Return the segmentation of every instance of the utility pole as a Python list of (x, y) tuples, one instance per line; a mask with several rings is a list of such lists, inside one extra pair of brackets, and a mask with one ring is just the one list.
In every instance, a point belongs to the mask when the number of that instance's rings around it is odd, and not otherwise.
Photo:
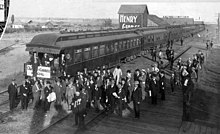
[(218, 28), (217, 31), (218, 29), (217, 34), (218, 34), (217, 37), (218, 39), (217, 40), (219, 44), (219, 29), (220, 23), (219, 25), (220, 17), (220, 13), (218, 13), (218, 21), (217, 19), (218, 23), (217, 21)]

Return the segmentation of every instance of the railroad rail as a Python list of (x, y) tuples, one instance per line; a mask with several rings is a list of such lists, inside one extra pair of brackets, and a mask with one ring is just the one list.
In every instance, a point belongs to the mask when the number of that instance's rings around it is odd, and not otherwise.
[(16, 43), (11, 45), (10, 45), (1, 49), (0, 48), (0, 53), (2, 53), (6, 51), (8, 51), (6, 50), (13, 46), (17, 44)]

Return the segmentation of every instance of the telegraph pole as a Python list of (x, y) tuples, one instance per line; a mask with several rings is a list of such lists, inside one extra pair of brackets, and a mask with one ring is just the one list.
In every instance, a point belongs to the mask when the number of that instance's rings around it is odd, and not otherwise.
[(217, 26), (218, 24), (217, 35), (218, 40), (217, 38), (218, 44), (219, 42), (219, 29), (220, 23), (219, 25), (220, 17), (220, 13), (218, 13)]

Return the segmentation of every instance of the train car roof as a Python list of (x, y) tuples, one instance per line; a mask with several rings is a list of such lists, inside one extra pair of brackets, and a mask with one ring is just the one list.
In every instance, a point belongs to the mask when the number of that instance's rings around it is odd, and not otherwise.
[(163, 29), (159, 29), (161, 30), (156, 30), (144, 31), (143, 34), (145, 35), (149, 34), (153, 34), (158, 33), (167, 32), (167, 30)]
[[(54, 33), (40, 34), (35, 36), (31, 41), (31, 42), (26, 45), (26, 51), (29, 51), (34, 52), (34, 51), (46, 53), (50, 53), (59, 54), (61, 50), (67, 47), (78, 46), (80, 46), (88, 44), (95, 44), (95, 43), (111, 41), (116, 40), (130, 38), (135, 37), (139, 37), (142, 35), (154, 34), (157, 33), (165, 32), (168, 31), (164, 29), (160, 29), (158, 30), (151, 30), (140, 32), (127, 32), (127, 34), (111, 35), (105, 36), (101, 36), (89, 38), (76, 39), (72, 40), (58, 40), (61, 39), (59, 38), (71, 36), (70, 37), (81, 35), (86, 35), (84, 34), (86, 33), (65, 33), (67, 34)], [(101, 33), (107, 33), (105, 32), (88, 32), (86, 34)]]
[(93, 44), (101, 42), (104, 42), (116, 40), (129, 38), (136, 37), (140, 37), (140, 35), (134, 33), (130, 33), (128, 34), (116, 35), (108, 36), (104, 36), (100, 37), (92, 38), (79, 39), (75, 40), (61, 41), (56, 43), (56, 47), (57, 46), (61, 48), (69, 47), (74, 46), (79, 46), (87, 44)]
[[(62, 36), (62, 35), (54, 33), (50, 33), (52, 34), (40, 34), (34, 37), (31, 41), (31, 42), (26, 45), (26, 51), (34, 52), (35, 51), (39, 52), (48, 53), (59, 54), (60, 50), (61, 50), (67, 47), (78, 46), (80, 46), (88, 44), (94, 44), (96, 43), (109, 41), (122, 39), (136, 37), (140, 37), (141, 35), (134, 33), (122, 34), (118, 35), (104, 36), (89, 38), (78, 39), (74, 40), (58, 41), (57, 40), (58, 38)], [(73, 35), (72, 33), (71, 35)]]

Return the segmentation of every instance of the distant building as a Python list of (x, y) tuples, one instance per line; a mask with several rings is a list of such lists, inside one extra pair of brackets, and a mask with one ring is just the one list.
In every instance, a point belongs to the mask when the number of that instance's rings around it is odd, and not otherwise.
[(193, 18), (189, 18), (189, 16), (164, 16), (163, 19), (165, 21), (171, 25), (183, 25), (194, 24), (194, 19)]
[(204, 24), (204, 21), (194, 21), (194, 24)]
[(153, 15), (149, 15), (148, 18), (148, 22), (147, 26), (150, 27), (158, 27), (165, 26), (169, 26), (170, 24), (165, 21), (161, 18), (157, 17), (159, 16)]
[(8, 22), (7, 27), (10, 27), (16, 29), (24, 28), (24, 23), (22, 23), (19, 19), (15, 19), (15, 21), (12, 25), (11, 23), (9, 24)]
[(58, 28), (60, 26), (58, 24), (52, 21), (50, 21), (46, 23), (41, 27), (44, 28)]
[(23, 26), (26, 28), (37, 28), (41, 27), (40, 23), (30, 20)]
[(147, 27), (148, 21), (148, 14), (149, 14), (148, 10), (147, 5), (121, 5), (121, 6), (118, 12), (119, 16), (119, 27), (122, 29), (132, 28), (139, 27)]

